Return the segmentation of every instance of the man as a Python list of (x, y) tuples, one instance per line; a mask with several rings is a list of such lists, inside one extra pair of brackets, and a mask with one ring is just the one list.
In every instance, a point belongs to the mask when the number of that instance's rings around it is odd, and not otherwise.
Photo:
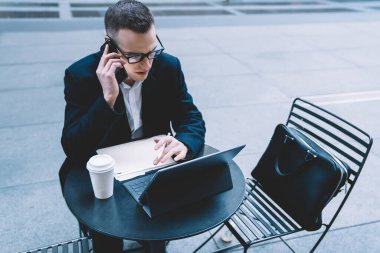
[[(171, 55), (162, 52), (164, 48), (156, 33), (153, 16), (145, 5), (139, 2), (130, 0), (121, 0), (107, 10), (105, 17), (106, 41), (99, 52), (90, 55), (73, 64), (66, 70), (64, 79), (65, 85), (65, 98), (66, 102), (65, 119), (61, 142), (67, 158), (60, 171), (60, 177), (62, 189), (67, 172), (73, 164), (83, 164), (100, 148), (127, 142), (136, 139), (171, 133), (171, 125), (175, 133), (174, 137), (169, 135), (156, 141), (155, 150), (165, 146), (163, 153), (154, 163), (164, 162), (172, 156), (176, 160), (186, 159), (198, 154), (204, 144), (205, 126), (201, 113), (193, 103), (192, 97), (188, 92), (179, 60)], [(95, 253), (104, 252), (120, 252), (122, 248), (122, 240), (114, 239), (92, 231)], [(115, 71), (123, 71), (123, 67), (128, 76), (119, 84), (115, 76)]]

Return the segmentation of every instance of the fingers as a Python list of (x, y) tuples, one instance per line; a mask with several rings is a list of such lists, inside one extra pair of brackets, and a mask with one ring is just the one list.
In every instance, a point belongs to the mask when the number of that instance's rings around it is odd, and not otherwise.
[(173, 156), (175, 155), (174, 161), (178, 161), (183, 159), (185, 158), (188, 151), (188, 149), (184, 144), (179, 141), (175, 139), (163, 150), (161, 157), (159, 157), (155, 160), (155, 164), (158, 164), (159, 162), (164, 163)]
[(160, 151), (158, 155), (153, 162), (154, 165), (156, 165), (160, 162), (163, 157), (163, 151), (164, 150)]
[(176, 145), (175, 147), (171, 147), (162, 157), (158, 162), (165, 163), (168, 159), (172, 157), (173, 155), (178, 154), (182, 151), (183, 147), (180, 145)]
[[(161, 148), (161, 146), (166, 145), (164, 144), (169, 145), (174, 139), (174, 137), (170, 136), (166, 136), (160, 139), (155, 139), (156, 144), (154, 148), (155, 150), (159, 150), (157, 149)], [(156, 140), (159, 140), (157, 143)]]
[(103, 56), (107, 54), (109, 49), (109, 45), (110, 44), (106, 43), (103, 53)]
[[(97, 76), (100, 78), (104, 77), (104, 75), (108, 72), (110, 68), (113, 63), (118, 62), (118, 67), (122, 67), (125, 63), (125, 61), (121, 58), (113, 58), (118, 55), (115, 53), (114, 53), (107, 55), (103, 55), (100, 62), (99, 63), (96, 72)], [(116, 71), (116, 66), (115, 69)], [(112, 57), (110, 56), (114, 56)]]
[(114, 52), (108, 52), (109, 50), (109, 46), (107, 43), (103, 52), (103, 54), (100, 60), (98, 67), (99, 70), (99, 68), (101, 69), (107, 64), (110, 59), (115, 58), (119, 58), (122, 56), (118, 53)]
[(174, 161), (178, 161), (184, 159), (186, 157), (187, 153), (188, 150), (186, 149), (182, 149), (180, 153), (174, 158)]
[(105, 55), (104, 58), (102, 57), (104, 61), (103, 60), (103, 65), (100, 65), (100, 62), (99, 65), (100, 66), (104, 68), (107, 68), (107, 63), (108, 65), (110, 61), (119, 61), (123, 63), (125, 63), (125, 61), (121, 58), (119, 54), (115, 53), (110, 53), (112, 54)]
[[(162, 159), (164, 158), (165, 154), (167, 154), (170, 150), (171, 149), (175, 147), (176, 143), (172, 141), (171, 143), (167, 142), (162, 145), (161, 146), (160, 148), (162, 149), (159, 153), (157, 157), (154, 161), (154, 165), (158, 164), (159, 162), (163, 162)], [(157, 140), (159, 143), (160, 139), (159, 139), (154, 139)], [(169, 145), (166, 145), (166, 143), (169, 143)], [(169, 141), (171, 141), (170, 139)]]
[(106, 45), (103, 52), (102, 56), (99, 63), (99, 66), (103, 67), (105, 64), (105, 58), (108, 53), (109, 49), (109, 45), (107, 43)]
[(120, 68), (123, 67), (122, 63), (120, 59), (110, 59), (107, 63), (103, 70), (103, 75), (107, 76), (105, 77), (109, 77), (115, 74), (116, 68)]

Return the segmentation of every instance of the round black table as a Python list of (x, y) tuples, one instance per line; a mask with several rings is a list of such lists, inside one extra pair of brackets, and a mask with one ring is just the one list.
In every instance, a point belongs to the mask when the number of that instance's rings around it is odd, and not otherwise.
[[(240, 169), (236, 163), (232, 162), (229, 164), (233, 183), (233, 189), (219, 194), (183, 208), (174, 210), (158, 217), (151, 218), (145, 213), (119, 181), (115, 180), (113, 197), (105, 200), (96, 199), (94, 195), (88, 171), (84, 166), (77, 166), (70, 169), (64, 185), (64, 197), (69, 208), (78, 221), (91, 229), (110, 236), (124, 239), (146, 241), (150, 245), (151, 251), (158, 252), (165, 252), (165, 241), (179, 239), (196, 235), (209, 230), (217, 226), (227, 220), (239, 207), (244, 197), (245, 185), (244, 177)], [(217, 150), (209, 146), (205, 145), (202, 153), (204, 155), (216, 152)]]

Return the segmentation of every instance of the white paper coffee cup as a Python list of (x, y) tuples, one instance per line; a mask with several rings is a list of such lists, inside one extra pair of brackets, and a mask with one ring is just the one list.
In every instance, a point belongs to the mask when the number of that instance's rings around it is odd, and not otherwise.
[(96, 155), (90, 158), (87, 164), (87, 168), (89, 171), (90, 176), (94, 192), (96, 198), (101, 199), (107, 199), (113, 195), (114, 181), (114, 167), (115, 161), (111, 156), (104, 154), (100, 155)]

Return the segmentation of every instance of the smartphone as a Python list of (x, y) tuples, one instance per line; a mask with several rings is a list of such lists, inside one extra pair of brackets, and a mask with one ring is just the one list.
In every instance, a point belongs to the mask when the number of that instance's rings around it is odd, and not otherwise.
[[(127, 73), (124, 67), (120, 68), (116, 68), (118, 69), (115, 71), (115, 76), (118, 83), (119, 84), (128, 77)], [(109, 45), (109, 52), (107, 53), (116, 52), (117, 52), (117, 48), (113, 41), (114, 40), (109, 39), (105, 42)]]

